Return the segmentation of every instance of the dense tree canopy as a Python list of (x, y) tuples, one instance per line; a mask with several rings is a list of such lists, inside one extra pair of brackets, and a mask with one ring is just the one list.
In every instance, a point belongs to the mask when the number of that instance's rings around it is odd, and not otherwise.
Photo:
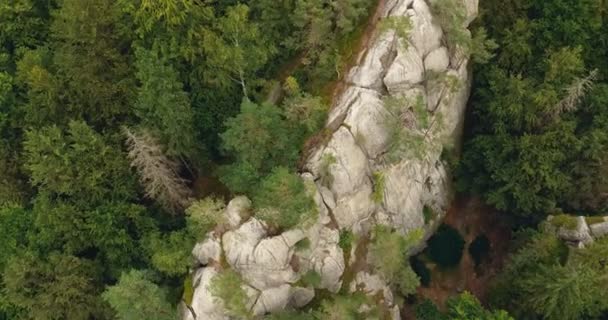
[[(317, 91), (341, 73), (339, 57), (347, 52), (347, 43), (335, 41), (350, 37), (368, 14), (372, 2), (357, 0), (255, 1), (117, 0), (19, 0), (0, 3), (0, 319), (171, 319), (191, 263), (191, 246), (222, 221), (223, 201), (212, 198), (199, 200), (192, 190), (195, 178), (218, 174), (234, 193), (244, 193), (256, 198), (255, 208), (277, 207), (273, 197), (291, 197), (268, 219), (283, 228), (302, 222), (315, 214), (314, 205), (295, 170), (302, 144), (324, 121), (326, 107)], [(266, 102), (271, 88), (288, 75), (298, 89), (283, 93), (275, 105)], [(159, 310), (146, 309), (153, 303)]]
[(559, 0), (543, 1), (513, 0), (509, 1), (489, 1), (482, 3), (483, 23), (500, 46), (490, 64), (478, 66), (472, 102), (474, 116), (473, 121), (472, 138), (467, 142), (458, 178), (462, 188), (482, 193), (487, 201), (500, 209), (523, 215), (544, 215), (559, 209), (592, 213), (603, 212), (606, 208), (605, 197), (606, 183), (604, 178), (607, 140), (606, 131), (606, 99), (608, 88), (605, 83), (606, 60), (597, 58), (605, 56), (608, 49), (605, 39), (606, 25), (603, 21), (606, 17), (605, 3), (596, 1), (579, 1), (575, 3)]

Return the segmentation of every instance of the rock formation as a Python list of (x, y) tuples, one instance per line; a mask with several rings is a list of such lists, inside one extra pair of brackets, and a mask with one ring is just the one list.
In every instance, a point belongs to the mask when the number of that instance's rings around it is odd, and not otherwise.
[[(596, 239), (608, 235), (608, 216), (602, 217), (593, 217), (573, 216), (563, 215), (563, 214), (557, 217), (551, 216), (548, 217), (546, 226), (558, 236), (562, 240), (577, 247), (581, 248), (591, 243)], [(567, 223), (559, 223), (556, 221), (560, 220), (563, 221), (565, 218)]]
[[(393, 296), (384, 279), (356, 261), (362, 253), (356, 248), (345, 254), (339, 244), (341, 231), (347, 230), (359, 235), (367, 235), (375, 224), (389, 225), (404, 234), (416, 229), (423, 229), (428, 238), (447, 210), (451, 195), (449, 171), (441, 157), (447, 147), (457, 145), (460, 138), (470, 86), (469, 59), (457, 48), (449, 48), (442, 29), (432, 14), (428, 3), (423, 0), (388, 0), (385, 9), (384, 17), (408, 17), (411, 24), (408, 39), (402, 39), (394, 29), (378, 34), (346, 78), (347, 85), (330, 112), (327, 127), (330, 137), (310, 153), (301, 176), (308, 184), (318, 207), (319, 217), (314, 224), (270, 236), (264, 223), (253, 217), (243, 222), (251, 202), (241, 196), (231, 201), (226, 211), (231, 229), (222, 234), (210, 233), (205, 241), (197, 245), (193, 252), (200, 266), (193, 274), (194, 295), (189, 311), (185, 312), (185, 319), (228, 319), (220, 301), (211, 295), (208, 286), (221, 264), (226, 263), (243, 277), (245, 290), (250, 298), (250, 309), (255, 316), (291, 307), (301, 307), (313, 300), (315, 289), (298, 284), (302, 276), (312, 269), (320, 275), (320, 284), (316, 287), (335, 293), (344, 286), (353, 291), (362, 288), (369, 294), (383, 292), (384, 302), (394, 318), (399, 319), (399, 308), (394, 305)], [(420, 141), (422, 152), (403, 152), (397, 161), (387, 161), (386, 156), (392, 146), (392, 134), (386, 125), (388, 119), (396, 116), (411, 137)], [(463, 0), (469, 24), (476, 16), (477, 0)], [(384, 105), (389, 97), (400, 102), (398, 116)], [(423, 101), (423, 114), (414, 110), (414, 101)], [(428, 124), (424, 129), (415, 125), (422, 115)], [(348, 284), (343, 283), (346, 270), (353, 275)], [(308, 239), (306, 248), (295, 248), (302, 239)], [(424, 218), (425, 207), (436, 215)], [(383, 176), (382, 187), (373, 177)], [(379, 193), (380, 201), (372, 196)], [(417, 249), (424, 247), (423, 241)]]

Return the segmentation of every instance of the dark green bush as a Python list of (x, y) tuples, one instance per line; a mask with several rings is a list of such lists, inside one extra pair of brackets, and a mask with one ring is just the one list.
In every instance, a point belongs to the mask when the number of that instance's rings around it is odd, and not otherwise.
[(434, 235), (429, 239), (427, 251), (431, 260), (443, 267), (453, 267), (459, 264), (464, 247), (465, 241), (457, 230), (446, 224), (442, 224), (439, 228), (435, 235)]
[(489, 255), (490, 251), (490, 242), (486, 235), (478, 235), (470, 245), (468, 250), (476, 265), (477, 266)]

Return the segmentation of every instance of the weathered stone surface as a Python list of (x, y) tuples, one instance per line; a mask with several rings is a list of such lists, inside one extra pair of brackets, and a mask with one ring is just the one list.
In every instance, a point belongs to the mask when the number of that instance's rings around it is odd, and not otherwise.
[(441, 46), (441, 41), (443, 36), (443, 32), (440, 26), (435, 21), (431, 14), (430, 8), (424, 0), (413, 0), (413, 8), (408, 10), (407, 13), (412, 23), (412, 28), (410, 34), (410, 40), (413, 46), (417, 51), (420, 57), (424, 57), (432, 51)]
[(347, 127), (341, 126), (333, 135), (332, 139), (325, 150), (325, 153), (329, 153), (333, 155), (336, 160), (331, 172), (333, 179), (330, 189), (337, 199), (349, 194), (353, 193), (361, 186), (369, 184), (369, 163), (366, 155), (357, 144), (354, 137)]
[(428, 54), (424, 60), (424, 65), (426, 72), (431, 72), (440, 73), (446, 71), (448, 67), (450, 62), (449, 53), (446, 47), (442, 46), (432, 51)]
[(355, 138), (355, 142), (366, 154), (370, 158), (375, 158), (386, 149), (386, 145), (389, 137), (386, 128), (386, 118), (390, 115), (383, 106), (380, 93), (361, 90), (360, 98), (357, 104), (352, 106), (349, 110), (346, 118), (344, 122), (350, 129), (350, 131)]
[(289, 305), (294, 308), (299, 308), (303, 307), (309, 303), (314, 297), (315, 293), (313, 288), (295, 287), (291, 287), (289, 295), (291, 298), (289, 302)]
[(311, 249), (307, 255), (301, 257), (302, 269), (302, 273), (312, 269), (321, 275), (321, 281), (320, 288), (327, 289), (333, 292), (337, 292), (341, 286), (341, 277), (344, 271), (345, 267), (344, 255), (342, 249), (338, 246), (340, 234), (338, 230), (318, 225), (310, 230), (308, 238), (311, 240)]
[(206, 319), (213, 320), (227, 320), (230, 318), (225, 315), (224, 309), (221, 303), (210, 294), (209, 287), (212, 279), (217, 275), (217, 271), (212, 267), (199, 268), (195, 273), (193, 278), (194, 290), (191, 308), (195, 313), (196, 317), (190, 312), (185, 313), (185, 319), (188, 320)]
[(350, 83), (354, 86), (374, 90), (380, 92), (383, 88), (382, 80), (384, 77), (385, 70), (395, 57), (394, 46), (398, 43), (394, 32), (390, 31), (381, 35), (377, 46), (372, 47), (366, 54), (365, 58), (365, 62), (354, 67), (351, 71), (348, 78)]
[(590, 225), (591, 233), (595, 239), (596, 238), (603, 237), (603, 236), (608, 235), (608, 222), (604, 222), (602, 223), (598, 223)]
[(577, 243), (586, 244), (593, 242), (593, 239), (590, 233), (590, 230), (586, 222), (584, 217), (580, 216), (576, 218), (577, 225), (575, 229), (570, 229), (563, 227), (559, 228), (558, 232), (558, 236), (562, 239), (568, 241)]
[(202, 265), (207, 265), (212, 261), (219, 262), (221, 256), (222, 250), (219, 237), (218, 239), (214, 232), (210, 232), (207, 236), (205, 240), (196, 244), (192, 252), (193, 257)]
[(402, 91), (406, 90), (420, 83), (424, 80), (424, 64), (420, 54), (415, 47), (406, 43), (396, 46), (399, 48), (397, 56), (388, 69), (383, 81), (390, 94), (395, 95)]
[(351, 282), (350, 289), (351, 292), (360, 291), (365, 293), (371, 296), (375, 296), (380, 292), (384, 298), (385, 302), (389, 305), (393, 305), (393, 295), (389, 287), (387, 286), (386, 281), (376, 274), (371, 274), (365, 271), (357, 272), (353, 282)]
[[(288, 307), (302, 307), (313, 299), (315, 290), (295, 286), (302, 275), (313, 269), (321, 276), (320, 289), (338, 292), (341, 288), (343, 275), (347, 265), (356, 261), (351, 251), (351, 261), (344, 261), (344, 253), (339, 244), (341, 232), (348, 230), (356, 234), (367, 234), (375, 224), (388, 224), (404, 234), (418, 228), (425, 230), (425, 239), (429, 237), (447, 210), (451, 195), (448, 170), (440, 158), (444, 145), (459, 145), (471, 81), (468, 57), (457, 50), (447, 50), (444, 35), (425, 0), (387, 0), (385, 15), (410, 17), (412, 28), (407, 39), (399, 39), (393, 31), (384, 32), (369, 43), (367, 51), (359, 55), (359, 62), (348, 74), (345, 88), (330, 111), (327, 124), (328, 139), (314, 149), (304, 163), (302, 177), (318, 208), (319, 215), (316, 220), (278, 235), (269, 236), (265, 223), (251, 217), (251, 203), (245, 198), (235, 198), (226, 209), (230, 229), (219, 239), (205, 241), (197, 245), (193, 253), (202, 265), (218, 258), (218, 245), (230, 266), (242, 276), (250, 296), (252, 311), (256, 316)], [(404, 128), (424, 139), (422, 152), (413, 152), (394, 163), (387, 163), (385, 157), (391, 142), (385, 119), (391, 115), (382, 102), (390, 96), (404, 98), (403, 111), (407, 111), (408, 118), (403, 120)], [(370, 272), (360, 271), (349, 285), (351, 289), (362, 288), (371, 295), (383, 291), (385, 299), (384, 303), (395, 320), (399, 319), (399, 310), (387, 285), (381, 277)], [(205, 288), (200, 286), (196, 288), (192, 308), (204, 315), (203, 319), (223, 319), (221, 309)], [(418, 128), (418, 110), (414, 112), (413, 105), (420, 96), (427, 104), (426, 117), (432, 127)], [(478, 0), (463, 0), (469, 22), (476, 16)], [(456, 79), (459, 85), (450, 87), (443, 81), (431, 79), (438, 74)], [(210, 267), (196, 270), (196, 275), (208, 283), (212, 273)], [(425, 205), (437, 213), (431, 223), (425, 223), (423, 213)], [(383, 172), (384, 184), (379, 186), (372, 178), (375, 172)], [(580, 233), (602, 233), (603, 226), (594, 226)], [(372, 194), (382, 187), (382, 201), (372, 201)], [(295, 251), (296, 244), (306, 237), (310, 245)], [(411, 251), (419, 250), (424, 246), (422, 242)], [(326, 162), (330, 158), (336, 159), (333, 163)]]
[(249, 212), (251, 208), (251, 202), (248, 198), (243, 196), (239, 196), (230, 201), (226, 209), (226, 214), (229, 226), (232, 228), (237, 228), (243, 222), (245, 218), (249, 216)]
[(263, 315), (267, 313), (277, 312), (283, 310), (287, 305), (290, 299), (290, 293), (291, 285), (285, 284), (280, 286), (262, 291), (253, 307), (253, 315), (258, 316)]
[(223, 235), (223, 247), (227, 260), (231, 267), (240, 272), (247, 283), (259, 290), (263, 290), (297, 281), (297, 275), (289, 265), (293, 254), (293, 245), (305, 237), (304, 233), (298, 230), (289, 230), (283, 235), (267, 238), (263, 238), (266, 234), (263, 226), (257, 219), (253, 218), (234, 231), (230, 231)]

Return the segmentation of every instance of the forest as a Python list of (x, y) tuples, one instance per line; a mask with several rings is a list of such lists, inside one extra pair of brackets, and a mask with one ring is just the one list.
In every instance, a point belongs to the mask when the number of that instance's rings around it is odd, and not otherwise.
[[(325, 123), (340, 81), (354, 62), (362, 38), (380, 1), (364, 0), (6, 0), (0, 2), (0, 319), (81, 320), (93, 319), (154, 320), (180, 319), (180, 303), (192, 297), (192, 247), (223, 222), (227, 201), (236, 194), (250, 197), (257, 214), (275, 233), (310, 222), (318, 214), (305, 182), (299, 177), (303, 155), (312, 144), (327, 138)], [(413, 240), (386, 228), (374, 228), (374, 242), (368, 246), (376, 268), (399, 294), (401, 305), (410, 305), (418, 320), (601, 319), (608, 315), (608, 236), (581, 248), (571, 246), (555, 236), (555, 228), (576, 228), (575, 215), (599, 222), (608, 211), (608, 2), (603, 0), (482, 0), (472, 34), (458, 34), (460, 0), (430, 0), (432, 10), (449, 21), (441, 26), (457, 40), (466, 42), (473, 57), (473, 80), (461, 157), (449, 162), (458, 193), (478, 198), (499, 211), (514, 235), (505, 267), (492, 281), (487, 302), (465, 291), (438, 305), (415, 294), (422, 276), (413, 272), (407, 254)], [(307, 308), (263, 316), (266, 320), (385, 319), (385, 314), (365, 295), (339, 293), (333, 296), (320, 294)], [(250, 319), (239, 274), (225, 269), (213, 282), (212, 293), (223, 300), (233, 319)], [(407, 32), (408, 22), (389, 20), (379, 26)], [(300, 281), (313, 284), (320, 279), (312, 272)], [(329, 166), (336, 160), (325, 157), (322, 162)]]

